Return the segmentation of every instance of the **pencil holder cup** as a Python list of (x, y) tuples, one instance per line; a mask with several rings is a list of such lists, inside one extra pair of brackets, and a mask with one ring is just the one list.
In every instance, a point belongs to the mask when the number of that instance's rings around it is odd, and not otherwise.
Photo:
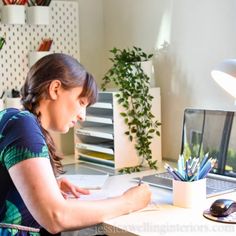
[(29, 59), (28, 57), (29, 61), (29, 67), (31, 67), (33, 65), (39, 60), (43, 57), (48, 55), (53, 53), (50, 51), (33, 51), (29, 53)]
[(1, 16), (2, 14), (1, 22), (4, 24), (25, 24), (25, 6), (23, 5), (3, 5), (1, 8)]
[(4, 108), (4, 103), (3, 99), (0, 99), (0, 111), (4, 109), (5, 107)]
[(19, 97), (15, 98), (11, 98), (7, 97), (5, 101), (6, 108), (13, 108), (22, 109), (21, 99), (20, 97), (18, 98)]
[(178, 207), (189, 208), (199, 208), (204, 207), (204, 203), (206, 199), (206, 178), (195, 181), (188, 182), (186, 181), (173, 180), (173, 205)]
[(49, 25), (50, 23), (50, 7), (48, 6), (29, 6), (31, 7), (27, 7), (26, 16), (27, 14), (26, 20), (28, 24), (37, 25)]

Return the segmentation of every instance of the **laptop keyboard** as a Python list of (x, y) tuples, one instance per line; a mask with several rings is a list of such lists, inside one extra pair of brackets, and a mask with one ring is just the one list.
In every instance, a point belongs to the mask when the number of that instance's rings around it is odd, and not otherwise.
[[(212, 188), (217, 189), (226, 190), (234, 188), (236, 188), (236, 183), (222, 180), (210, 178), (207, 178), (206, 180), (206, 184), (208, 188)], [(172, 179), (172, 176), (167, 172), (162, 172), (164, 173), (160, 173), (156, 175), (159, 176), (163, 178), (170, 179)]]
[(164, 173), (159, 173), (155, 175), (157, 176), (168, 179), (173, 179), (173, 177), (167, 172), (162, 172)]
[[(210, 197), (211, 193), (213, 193), (222, 192), (234, 189), (236, 190), (236, 183), (233, 182), (216, 179), (215, 179), (208, 177), (206, 180), (207, 189), (207, 193)], [(173, 177), (167, 172), (162, 172), (164, 173), (159, 173), (154, 175), (144, 176), (143, 179), (144, 182), (148, 182), (150, 184), (154, 183), (152, 184), (159, 186), (166, 187), (164, 188), (172, 189), (172, 181)]]
[(208, 188), (220, 189), (221, 190), (226, 190), (234, 188), (236, 188), (236, 183), (222, 180), (215, 179), (209, 178), (207, 178), (206, 181), (207, 181), (206, 183)]

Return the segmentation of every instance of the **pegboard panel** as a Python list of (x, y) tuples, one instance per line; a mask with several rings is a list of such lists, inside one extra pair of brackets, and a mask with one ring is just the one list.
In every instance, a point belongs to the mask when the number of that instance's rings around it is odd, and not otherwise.
[(36, 51), (38, 48), (43, 38), (50, 38), (54, 40), (50, 51), (55, 52), (62, 52), (70, 55), (78, 59), (79, 59), (79, 22), (78, 3), (71, 1), (52, 1), (50, 5), (51, 17), (50, 25), (31, 25), (27, 24), (23, 25), (8, 25), (0, 23), (0, 36), (6, 35), (6, 43), (0, 51), (0, 92), (5, 91), (8, 97), (13, 88), (19, 90), (22, 86), (29, 69), (28, 64), (28, 56), (30, 51)]

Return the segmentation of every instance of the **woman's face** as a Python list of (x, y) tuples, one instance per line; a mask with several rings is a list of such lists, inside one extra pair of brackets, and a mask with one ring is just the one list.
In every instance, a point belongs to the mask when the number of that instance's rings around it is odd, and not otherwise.
[(80, 95), (82, 91), (82, 87), (78, 87), (70, 89), (71, 90), (66, 90), (61, 87), (58, 91), (56, 99), (51, 101), (49, 105), (49, 127), (51, 130), (59, 132), (64, 133), (68, 132), (70, 128), (74, 126), (78, 120), (83, 121), (85, 120), (86, 112), (86, 108), (88, 104), (88, 99), (84, 97), (81, 98)]

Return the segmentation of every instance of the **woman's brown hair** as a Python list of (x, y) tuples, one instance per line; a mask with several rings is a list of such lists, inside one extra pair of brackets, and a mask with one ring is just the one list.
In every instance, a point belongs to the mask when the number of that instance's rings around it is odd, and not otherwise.
[[(92, 75), (87, 72), (84, 68), (77, 60), (70, 56), (65, 54), (59, 53), (55, 53), (44, 57), (35, 63), (31, 68), (27, 75), (26, 80), (21, 90), (21, 101), (24, 108), (29, 111), (36, 115), (40, 124), (40, 118), (41, 114), (36, 112), (40, 101), (44, 98), (49, 98), (48, 89), (50, 83), (54, 80), (60, 80), (61, 83), (64, 89), (71, 89), (77, 87), (84, 87), (79, 97), (86, 97), (88, 100), (90, 105), (96, 102), (97, 98), (97, 86), (95, 81)], [(61, 160), (62, 158), (57, 154), (55, 144), (53, 140), (48, 131), (41, 126), (42, 131), (45, 137), (46, 142), (49, 150), (49, 154), (51, 162), (55, 175), (63, 172), (62, 167)]]

